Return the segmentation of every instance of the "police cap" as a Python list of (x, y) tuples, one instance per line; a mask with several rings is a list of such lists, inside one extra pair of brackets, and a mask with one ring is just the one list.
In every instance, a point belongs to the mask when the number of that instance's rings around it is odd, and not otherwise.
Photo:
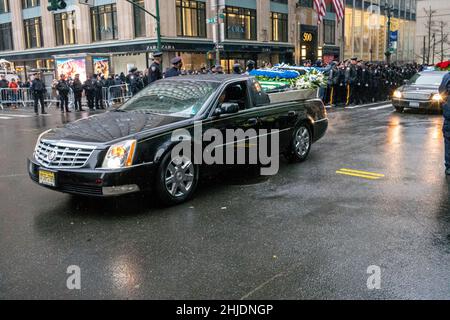
[(171, 64), (177, 64), (181, 62), (182, 60), (182, 58), (180, 57), (176, 57), (171, 60)]

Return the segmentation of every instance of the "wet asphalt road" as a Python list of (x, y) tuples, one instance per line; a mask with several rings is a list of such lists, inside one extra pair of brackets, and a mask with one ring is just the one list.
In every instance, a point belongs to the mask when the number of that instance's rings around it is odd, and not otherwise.
[[(314, 145), (309, 162), (292, 165), (283, 161), (279, 175), (266, 179), (250, 177), (238, 172), (203, 180), (194, 200), (178, 207), (160, 208), (149, 197), (133, 196), (114, 201), (87, 201), (43, 189), (31, 182), (26, 173), (26, 157), (32, 153), (37, 136), (44, 130), (75, 119), (77, 115), (62, 116), (53, 110), (53, 115), (46, 117), (8, 117), (8, 110), (0, 113), (0, 289), (0, 299), (92, 299), (96, 298), (135, 299), (450, 299), (450, 216), (449, 183), (444, 176), (442, 126), (441, 116), (416, 113), (395, 114), (390, 107), (374, 110), (364, 107), (330, 112), (330, 128), (325, 138)], [(67, 268), (70, 264), (81, 267), (81, 291), (71, 291), (66, 288)], [(386, 175), (378, 181), (336, 174), (341, 168), (362, 170)], [(367, 290), (367, 268), (372, 265), (381, 267), (381, 290)], [(13, 114), (30, 115), (21, 110)]]

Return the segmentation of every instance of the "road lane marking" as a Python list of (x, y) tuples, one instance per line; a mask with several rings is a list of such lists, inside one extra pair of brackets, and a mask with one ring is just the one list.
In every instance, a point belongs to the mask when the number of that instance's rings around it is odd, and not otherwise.
[(365, 107), (370, 107), (376, 105), (380, 105), (380, 103), (386, 103), (389, 101), (382, 101), (384, 102), (369, 103), (371, 104), (358, 105), (349, 107), (345, 107), (345, 109), (353, 109)]
[(34, 117), (33, 115), (29, 115), (13, 114), (1, 114), (9, 117), (25, 118)]
[(383, 174), (376, 173), (358, 170), (348, 169), (343, 168), (337, 171), (336, 170), (336, 174), (345, 175), (362, 178), (370, 180), (378, 180), (385, 177), (385, 175)]
[(14, 118), (8, 117), (0, 116), (0, 119), (5, 120), (10, 120)]
[(379, 110), (389, 108), (393, 108), (393, 105), (391, 104), (387, 105), (384, 105), (379, 107), (369, 108), (369, 110)]
[(354, 109), (364, 107), (366, 107), (366, 105), (358, 105), (350, 107), (345, 107), (345, 109)]

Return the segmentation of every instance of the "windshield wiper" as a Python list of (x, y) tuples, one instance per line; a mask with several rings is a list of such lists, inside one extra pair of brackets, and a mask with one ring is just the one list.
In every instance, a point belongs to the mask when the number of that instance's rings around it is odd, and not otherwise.
[(112, 112), (121, 112), (126, 113), (127, 111), (120, 109), (116, 109)]

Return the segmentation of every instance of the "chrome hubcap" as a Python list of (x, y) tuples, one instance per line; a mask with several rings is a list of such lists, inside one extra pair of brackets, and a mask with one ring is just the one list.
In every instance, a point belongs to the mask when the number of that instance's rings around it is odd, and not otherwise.
[(310, 136), (309, 132), (306, 127), (302, 127), (298, 129), (298, 130), (295, 137), (295, 152), (299, 155), (297, 156), (303, 157), (306, 155), (309, 150), (310, 146)]
[(165, 174), (165, 183), (166, 189), (172, 196), (177, 197), (181, 197), (187, 195), (192, 188), (194, 180), (195, 168), (192, 162), (188, 158), (185, 157), (181, 158), (177, 158), (172, 160), (167, 167)]

